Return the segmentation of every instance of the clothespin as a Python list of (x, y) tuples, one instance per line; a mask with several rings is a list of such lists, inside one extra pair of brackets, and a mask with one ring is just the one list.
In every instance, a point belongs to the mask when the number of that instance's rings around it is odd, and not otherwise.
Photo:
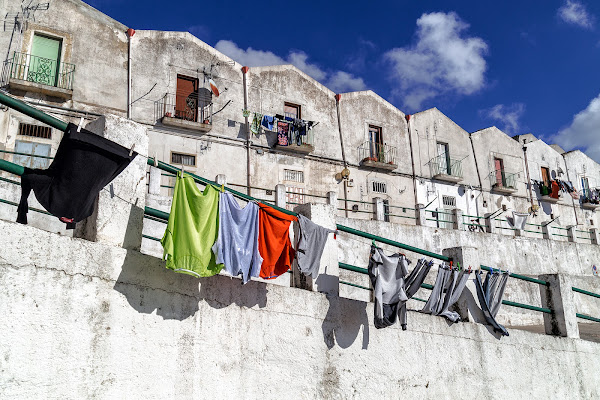
[(372, 246), (376, 246), (376, 244), (375, 240), (372, 240)]
[(158, 167), (158, 162), (157, 157), (155, 152), (154, 159), (154, 166), (157, 167)]
[(132, 155), (135, 147), (135, 143), (133, 143), (130, 149), (129, 154), (130, 158)]
[(334, 241), (335, 239), (336, 241), (338, 232), (337, 228), (334, 232)]
[(453, 261), (451, 259), (449, 262), (450, 267), (454, 266), (453, 265)]
[(224, 187), (224, 186), (222, 183), (220, 190), (223, 194), (225, 192)]
[(83, 116), (82, 118), (81, 116), (80, 121), (78, 125), (77, 132), (80, 132), (83, 126), (84, 120)]
[(460, 262), (457, 262), (457, 270), (460, 271), (461, 269)]

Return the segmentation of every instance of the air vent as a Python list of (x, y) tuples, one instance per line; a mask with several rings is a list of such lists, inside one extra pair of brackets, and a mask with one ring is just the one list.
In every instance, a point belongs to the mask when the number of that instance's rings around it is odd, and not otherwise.
[(196, 164), (196, 157), (193, 155), (184, 154), (178, 153), (172, 153), (171, 156), (171, 161), (173, 164), (177, 164), (189, 166), (195, 166)]
[(52, 139), (51, 130), (53, 130), (49, 127), (39, 126), (38, 125), (26, 124), (21, 123), (19, 126), (19, 135), (34, 137), (48, 139)]
[(375, 181), (373, 181), (372, 184), (372, 191), (376, 193), (387, 193), (387, 189), (386, 184), (385, 182)]
[(452, 196), (442, 196), (443, 204), (446, 207), (456, 207), (456, 198)]

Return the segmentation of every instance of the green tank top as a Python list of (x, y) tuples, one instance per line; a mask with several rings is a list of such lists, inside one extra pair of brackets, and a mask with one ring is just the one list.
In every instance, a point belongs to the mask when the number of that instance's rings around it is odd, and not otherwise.
[(219, 191), (209, 184), (202, 193), (192, 178), (188, 176), (181, 177), (181, 172), (178, 171), (174, 192), (171, 210), (166, 230), (161, 242), (164, 249), (164, 257), (166, 261), (166, 267), (177, 272), (189, 274), (198, 277), (213, 276), (221, 271), (223, 264), (216, 264), (215, 256), (211, 249), (217, 238), (218, 230), (218, 215)]

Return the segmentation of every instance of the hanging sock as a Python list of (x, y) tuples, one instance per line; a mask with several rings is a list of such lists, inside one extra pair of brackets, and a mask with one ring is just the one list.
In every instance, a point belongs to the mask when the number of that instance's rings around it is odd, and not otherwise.
[(189, 176), (182, 177), (182, 173), (178, 171), (175, 186), (171, 210), (166, 230), (161, 242), (164, 249), (164, 257), (166, 261), (166, 267), (177, 272), (189, 274), (198, 277), (208, 277), (219, 273), (223, 267), (223, 264), (217, 264), (215, 255), (212, 251), (212, 247), (217, 238), (219, 222), (218, 214), (219, 200), (219, 190), (210, 185), (206, 186), (203, 192), (197, 187), (195, 181)]
[(219, 223), (217, 240), (211, 248), (216, 257), (216, 262), (224, 265), (224, 270), (232, 276), (242, 275), (242, 284), (247, 283), (251, 277), (258, 277), (263, 260), (259, 253), (258, 244), (259, 220), (258, 216), (259, 208), (256, 203), (250, 202), (243, 209), (239, 206), (232, 194), (220, 192), (219, 197)]
[(509, 274), (505, 273), (495, 273), (487, 272), (483, 284), (481, 278), (482, 273), (480, 270), (475, 272), (475, 284), (480, 305), (483, 313), (487, 322), (493, 327), (495, 331), (505, 336), (509, 336), (509, 334), (505, 327), (499, 324), (495, 318), (499, 310), (502, 303), (502, 298)]
[(67, 229), (73, 229), (76, 223), (90, 216), (94, 209), (94, 204), (99, 192), (122, 172), (138, 154), (118, 144), (84, 129), (78, 130), (77, 125), (69, 123), (51, 165), (46, 170), (26, 168), (21, 180), (21, 198), (18, 208), (17, 222), (27, 225), (28, 197), (32, 189), (40, 204), (49, 212), (67, 224)]
[(292, 221), (297, 221), (297, 217), (286, 214), (259, 202), (259, 230), (258, 243), (259, 251), (263, 261), (260, 272), (260, 277), (267, 279), (275, 278), (289, 270), (295, 254), (289, 235), (289, 228)]
[(300, 272), (307, 276), (311, 276), (314, 280), (317, 278), (320, 266), (320, 262), (324, 248), (326, 244), (329, 233), (335, 233), (335, 231), (328, 229), (316, 224), (304, 216), (299, 214), (298, 219), (300, 229), (300, 237), (296, 254), (298, 268)]

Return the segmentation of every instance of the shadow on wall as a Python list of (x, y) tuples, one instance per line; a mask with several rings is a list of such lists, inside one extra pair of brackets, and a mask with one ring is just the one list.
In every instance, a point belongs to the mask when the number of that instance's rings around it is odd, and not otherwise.
[(150, 314), (154, 312), (165, 319), (175, 319), (181, 321), (193, 316), (199, 309), (200, 302), (204, 301), (210, 306), (216, 309), (224, 308), (232, 304), (250, 308), (258, 305), (261, 309), (267, 305), (267, 289), (265, 283), (252, 281), (241, 288), (241, 280), (219, 275), (207, 278), (197, 278), (189, 275), (177, 273), (165, 268), (165, 262), (160, 259), (142, 254), (136, 251), (128, 250), (114, 289), (124, 295), (131, 307), (141, 313)]
[[(485, 326), (489, 333), (497, 339), (500, 340), (503, 336), (499, 333), (494, 330), (492, 326), (488, 325), (488, 324), (478, 302), (473, 295), (469, 289), (465, 288), (456, 304), (458, 306), (454, 309), (460, 314), (463, 321), (468, 321), (468, 315), (474, 318), (472, 322)], [(468, 310), (469, 314), (465, 315), (464, 310)]]
[(354, 342), (358, 336), (361, 326), (363, 327), (362, 344), (362, 349), (367, 349), (369, 342), (369, 322), (366, 310), (367, 303), (365, 302), (328, 295), (329, 307), (328, 311), (322, 324), (322, 330), (325, 343), (329, 350), (333, 348), (335, 344), (344, 349), (350, 347)]

